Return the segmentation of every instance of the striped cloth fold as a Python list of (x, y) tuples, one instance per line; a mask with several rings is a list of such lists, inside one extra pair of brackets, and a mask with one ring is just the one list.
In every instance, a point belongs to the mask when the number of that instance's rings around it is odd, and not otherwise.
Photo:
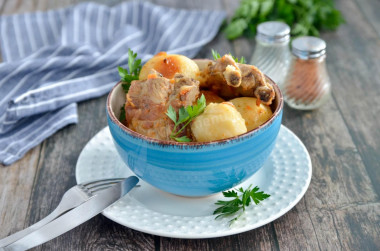
[(211, 41), (218, 31), (221, 23), (225, 17), (225, 13), (218, 11), (192, 11), (168, 8), (145, 2), (128, 2), (112, 7), (91, 3), (82, 3), (68, 8), (50, 11), (0, 17), (0, 46), (4, 62), (0, 64), (0, 162), (7, 166), (22, 157), (26, 152), (66, 125), (78, 122), (76, 102), (104, 95), (112, 88), (119, 79), (116, 66), (127, 67), (128, 56), (126, 52), (131, 48), (144, 63), (157, 52), (179, 53), (193, 58), (203, 45)]

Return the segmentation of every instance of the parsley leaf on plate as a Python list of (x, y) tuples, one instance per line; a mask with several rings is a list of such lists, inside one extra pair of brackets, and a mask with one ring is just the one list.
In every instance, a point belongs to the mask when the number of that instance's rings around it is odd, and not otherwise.
[(266, 194), (262, 191), (259, 191), (259, 188), (257, 186), (251, 189), (251, 184), (245, 191), (243, 188), (235, 189), (223, 192), (224, 197), (229, 198), (235, 198), (227, 201), (218, 200), (215, 204), (220, 206), (215, 210), (213, 214), (218, 216), (214, 219), (217, 219), (225, 217), (229, 217), (233, 216), (241, 210), (241, 213), (229, 221), (230, 225), (238, 219), (242, 215), (245, 210), (245, 208), (249, 206), (252, 201), (257, 205), (262, 201), (270, 197), (270, 195)]

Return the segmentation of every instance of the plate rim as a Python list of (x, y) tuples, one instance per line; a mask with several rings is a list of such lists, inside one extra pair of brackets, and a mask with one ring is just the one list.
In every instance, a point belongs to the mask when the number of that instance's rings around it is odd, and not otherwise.
[[(214, 238), (228, 236), (237, 234), (245, 232), (256, 229), (269, 223), (274, 221), (290, 211), (293, 207), (297, 205), (299, 201), (303, 198), (310, 184), (312, 176), (312, 164), (311, 160), (310, 155), (306, 147), (296, 134), (288, 128), (282, 124), (280, 130), (284, 130), (288, 131), (297, 142), (299, 144), (300, 144), (305, 151), (307, 159), (308, 175), (306, 182), (302, 188), (301, 192), (286, 207), (282, 209), (276, 214), (269, 216), (265, 220), (258, 223), (249, 224), (242, 227), (236, 228), (230, 228), (226, 231), (221, 232), (207, 233), (199, 234), (201, 233), (191, 233), (169, 232), (162, 232), (158, 230), (141, 227), (137, 225), (132, 225), (126, 224), (120, 220), (120, 217), (116, 217), (111, 214), (106, 214), (108, 213), (104, 211), (100, 213), (105, 216), (105, 217), (121, 225), (137, 231), (158, 236), (181, 239), (201, 239)], [(78, 185), (78, 164), (82, 154), (88, 143), (101, 132), (110, 128), (107, 125), (106, 127), (102, 129), (89, 140), (86, 145), (82, 150), (79, 156), (76, 164), (75, 175), (76, 182)], [(196, 216), (199, 217), (208, 217), (206, 216)], [(190, 215), (185, 217), (191, 217)]]

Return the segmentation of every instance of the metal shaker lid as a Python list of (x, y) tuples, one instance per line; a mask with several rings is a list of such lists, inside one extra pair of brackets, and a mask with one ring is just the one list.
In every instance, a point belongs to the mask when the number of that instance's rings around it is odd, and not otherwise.
[(257, 33), (256, 38), (264, 42), (273, 43), (281, 43), (289, 40), (290, 38), (290, 27), (285, 23), (277, 21), (268, 21), (270, 22), (265, 22), (258, 25), (257, 28)]
[(302, 59), (306, 59), (317, 58), (326, 54), (326, 45), (325, 41), (319, 38), (315, 37), (308, 36), (304, 36), (294, 39), (292, 42), (292, 53), (296, 56)]

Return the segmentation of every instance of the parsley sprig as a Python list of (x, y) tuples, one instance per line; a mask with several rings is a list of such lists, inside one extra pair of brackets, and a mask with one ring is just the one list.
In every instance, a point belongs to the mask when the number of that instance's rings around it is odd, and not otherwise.
[(230, 190), (222, 193), (227, 198), (234, 198), (233, 200), (223, 201), (219, 200), (214, 204), (221, 206), (215, 210), (213, 214), (218, 216), (214, 219), (233, 216), (240, 211), (242, 211), (241, 213), (229, 221), (230, 225), (234, 222), (239, 219), (239, 218), (252, 201), (257, 205), (262, 201), (266, 199), (271, 196), (269, 194), (265, 194), (263, 191), (259, 191), (259, 187), (255, 186), (252, 190), (251, 188), (252, 184), (245, 190), (242, 188)]
[[(177, 114), (174, 108), (170, 105), (167, 110), (166, 114), (174, 123), (174, 127), (170, 136), (170, 138), (177, 141), (178, 142), (191, 142), (191, 139), (186, 136), (178, 137), (177, 137), (186, 127), (190, 122), (203, 112), (206, 106), (206, 100), (204, 95), (202, 94), (200, 98), (197, 100), (197, 104), (196, 105), (188, 106), (186, 108), (182, 106), (179, 110), (178, 115), (178, 120), (177, 118)], [(180, 126), (181, 124), (182, 128), (176, 128)]]
[[(239, 58), (241, 59), (239, 61), (238, 57), (235, 57), (230, 54), (232, 53), (229, 53), (236, 63), (245, 64), (246, 62), (245, 58), (243, 57)], [(212, 49), (212, 54), (214, 59), (216, 60), (220, 58), (221, 58), (220, 54), (216, 51)]]
[(130, 85), (133, 80), (137, 80), (139, 79), (139, 75), (142, 67), (141, 63), (141, 59), (136, 60), (137, 56), (137, 53), (135, 53), (130, 49), (128, 49), (128, 65), (129, 71), (119, 66), (118, 69), (119, 74), (121, 78), (122, 84), (123, 90), (124, 88), (125, 93), (128, 93), (130, 86)]

